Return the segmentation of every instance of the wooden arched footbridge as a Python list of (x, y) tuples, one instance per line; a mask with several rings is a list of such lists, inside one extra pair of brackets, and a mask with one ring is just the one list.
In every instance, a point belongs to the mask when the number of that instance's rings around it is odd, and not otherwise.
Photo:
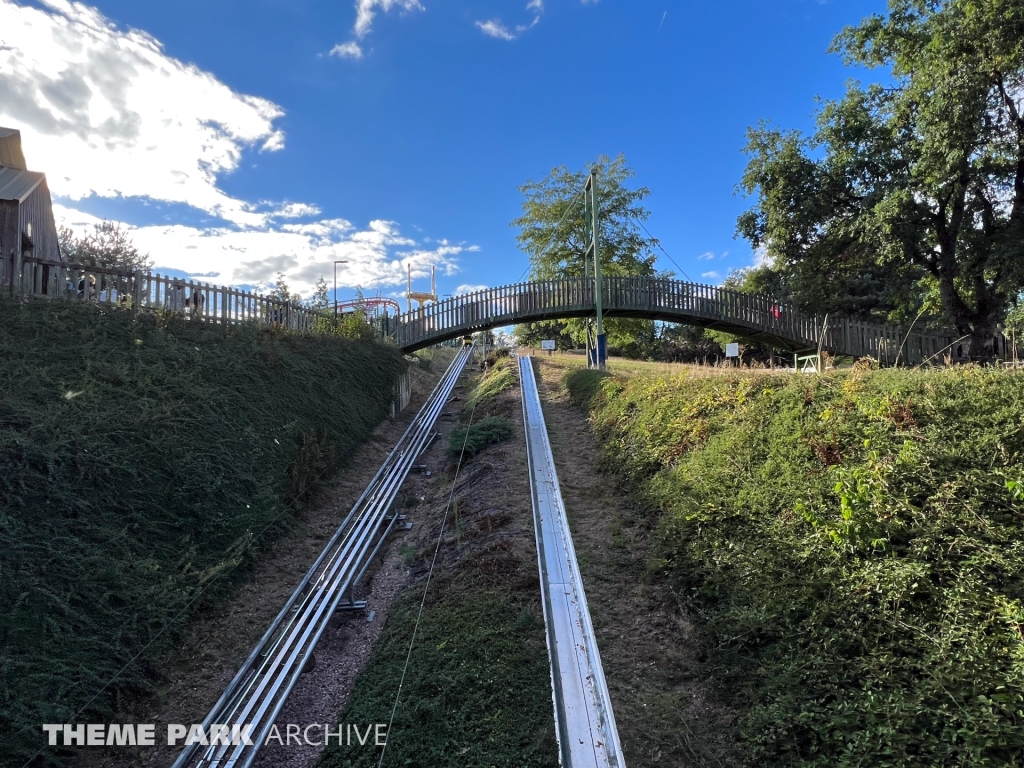
[[(943, 354), (948, 347), (956, 358), (958, 338), (951, 334), (920, 333), (895, 326), (874, 324), (835, 317), (825, 318), (803, 314), (790, 304), (762, 295), (753, 295), (719, 287), (661, 278), (604, 276), (602, 280), (602, 300), (604, 317), (628, 317), (688, 324), (723, 331), (793, 353), (823, 350), (832, 354), (874, 358), (883, 363), (916, 363)], [(582, 317), (595, 315), (594, 279), (588, 277), (528, 282), (488, 289), (429, 304), (398, 317), (395, 339), (405, 353), (475, 332), (502, 326), (560, 318)]]

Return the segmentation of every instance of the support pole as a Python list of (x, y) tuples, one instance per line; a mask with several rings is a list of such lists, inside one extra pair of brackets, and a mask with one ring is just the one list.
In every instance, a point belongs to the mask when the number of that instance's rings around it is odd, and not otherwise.
[(603, 329), (603, 307), (602, 282), (599, 253), (599, 209), (597, 189), (597, 168), (592, 169), (585, 186), (585, 196), (589, 195), (591, 242), (590, 249), (593, 255), (594, 263), (595, 304), (596, 316), (594, 367), (602, 370), (606, 368), (606, 339)]

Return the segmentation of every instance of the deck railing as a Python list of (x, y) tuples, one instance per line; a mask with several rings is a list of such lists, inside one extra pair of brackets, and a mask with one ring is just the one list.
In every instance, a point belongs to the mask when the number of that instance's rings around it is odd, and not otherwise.
[[(697, 324), (758, 340), (795, 352), (822, 350), (829, 353), (873, 358), (884, 364), (915, 364), (949, 355), (954, 359), (965, 359), (967, 344), (953, 333), (929, 332), (839, 318), (806, 315), (787, 302), (719, 287), (669, 279), (612, 276), (602, 278), (603, 304), (606, 316), (628, 316)], [(416, 349), (457, 335), (494, 327), (558, 317), (587, 316), (595, 310), (593, 279), (571, 278), (529, 282), (492, 288), (439, 301), (398, 317), (396, 340), (404, 349)], [(1001, 356), (1010, 352), (1003, 338), (1000, 350)]]

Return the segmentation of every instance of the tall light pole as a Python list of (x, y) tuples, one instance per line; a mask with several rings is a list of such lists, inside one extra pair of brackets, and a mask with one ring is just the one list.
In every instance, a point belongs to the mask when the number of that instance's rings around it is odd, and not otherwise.
[[(604, 370), (606, 366), (606, 340), (603, 328), (602, 282), (599, 255), (599, 228), (598, 171), (596, 167), (591, 170), (584, 187), (585, 225), (590, 241), (587, 245), (585, 260), (593, 255), (594, 273), (596, 321), (596, 334), (593, 367)], [(588, 366), (590, 365), (588, 350)]]
[(349, 262), (346, 260), (334, 260), (334, 293), (335, 315), (335, 319), (337, 320), (338, 303), (337, 294), (337, 264), (346, 264)]

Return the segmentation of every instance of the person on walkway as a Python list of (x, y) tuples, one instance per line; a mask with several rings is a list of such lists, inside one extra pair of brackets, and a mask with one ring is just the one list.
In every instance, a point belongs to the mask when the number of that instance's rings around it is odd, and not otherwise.
[(178, 314), (183, 313), (186, 305), (186, 300), (183, 282), (179, 279), (175, 279), (172, 283), (168, 291), (167, 300), (167, 308), (168, 312)]
[(205, 302), (205, 292), (197, 286), (193, 286), (189, 302), (191, 306), (191, 313), (195, 316), (202, 316), (204, 312)]
[[(94, 298), (96, 293), (96, 281), (94, 275), (89, 275), (88, 280), (88, 298)], [(77, 296), (80, 299), (86, 298), (86, 278), (83, 276), (79, 281), (78, 285)]]

